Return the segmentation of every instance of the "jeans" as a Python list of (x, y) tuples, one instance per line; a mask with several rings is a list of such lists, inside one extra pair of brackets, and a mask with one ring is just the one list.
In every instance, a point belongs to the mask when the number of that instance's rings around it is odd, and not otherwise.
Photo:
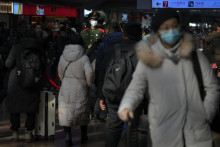
[[(116, 108), (108, 108), (108, 124), (107, 129), (106, 142), (105, 147), (117, 147), (118, 144), (120, 140), (122, 131), (123, 129), (124, 122), (120, 120), (117, 113), (118, 109)], [(133, 120), (132, 119), (131, 132), (131, 146), (133, 147), (137, 147), (138, 145), (138, 129), (137, 131), (138, 125), (138, 112), (135, 112), (135, 116)]]

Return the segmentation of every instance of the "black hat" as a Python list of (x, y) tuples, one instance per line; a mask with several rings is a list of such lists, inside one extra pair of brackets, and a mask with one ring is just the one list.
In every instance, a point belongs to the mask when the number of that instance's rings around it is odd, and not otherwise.
[(179, 22), (179, 16), (175, 9), (169, 8), (165, 8), (163, 9), (159, 9), (156, 14), (151, 23), (152, 28), (154, 32), (157, 32), (161, 24), (167, 20), (171, 18), (177, 18)]
[(123, 26), (123, 33), (131, 40), (141, 40), (142, 36), (142, 33), (141, 24), (137, 22), (127, 22), (129, 23), (125, 23)]
[(93, 11), (95, 12), (92, 12), (88, 15), (89, 19), (96, 19), (96, 21), (99, 17), (100, 15), (97, 11)]

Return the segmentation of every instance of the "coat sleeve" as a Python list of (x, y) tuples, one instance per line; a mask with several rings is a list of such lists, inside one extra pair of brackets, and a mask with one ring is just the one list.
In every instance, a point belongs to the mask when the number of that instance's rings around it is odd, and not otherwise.
[(93, 70), (88, 57), (86, 55), (85, 57), (84, 68), (86, 80), (89, 87), (91, 86), (93, 79)]
[(12, 48), (6, 60), (5, 65), (7, 68), (11, 69), (15, 66), (16, 60), (15, 47), (12, 47)]
[(219, 103), (219, 97), (220, 87), (218, 86), (218, 82), (212, 70), (208, 61), (202, 53), (198, 52), (199, 61), (201, 66), (202, 74), (203, 78), (203, 82), (206, 93), (206, 95), (204, 101), (204, 105), (207, 116), (209, 122), (212, 122), (217, 111), (218, 111)]
[(144, 95), (147, 90), (147, 86), (148, 82), (146, 74), (146, 65), (145, 65), (140, 61), (139, 61), (136, 68), (135, 72), (134, 72), (132, 80), (129, 85), (124, 95), (119, 107), (118, 113), (120, 113), (123, 109), (127, 108), (133, 111), (134, 112), (137, 106), (140, 104), (144, 97)]

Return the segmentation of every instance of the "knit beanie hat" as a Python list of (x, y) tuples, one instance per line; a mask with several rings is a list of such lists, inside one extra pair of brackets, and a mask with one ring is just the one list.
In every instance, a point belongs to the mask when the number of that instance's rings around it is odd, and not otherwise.
[(141, 24), (137, 22), (132, 22), (134, 21), (126, 23), (123, 25), (123, 33), (131, 40), (137, 40), (137, 41), (141, 40), (142, 36), (142, 33)]
[(171, 18), (178, 18), (176, 19), (180, 22), (178, 13), (177, 13), (175, 9), (169, 8), (165, 8), (163, 9), (159, 9), (156, 14), (151, 23), (151, 26), (154, 32), (157, 32), (161, 24), (165, 22), (167, 20)]

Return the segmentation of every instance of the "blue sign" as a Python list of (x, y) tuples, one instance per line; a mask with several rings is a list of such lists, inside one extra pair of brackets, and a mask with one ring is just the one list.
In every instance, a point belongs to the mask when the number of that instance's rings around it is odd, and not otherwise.
[(201, 8), (199, 9), (204, 8), (220, 8), (220, 0), (152, 0), (152, 8), (168, 8), (166, 7), (173, 8), (192, 8), (194, 9)]

